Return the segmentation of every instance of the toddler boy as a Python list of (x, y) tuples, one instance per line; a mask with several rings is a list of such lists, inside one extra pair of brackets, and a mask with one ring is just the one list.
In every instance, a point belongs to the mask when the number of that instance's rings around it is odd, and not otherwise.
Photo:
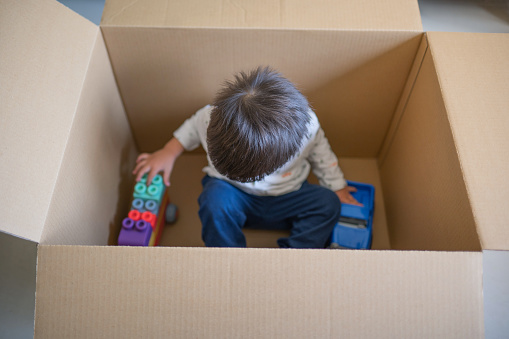
[[(174, 132), (174, 137), (161, 149), (151, 154), (144, 153), (139, 156), (134, 171), (137, 181), (148, 172), (148, 184), (157, 173), (162, 172), (165, 184), (170, 185), (169, 179), (175, 161), (184, 150), (193, 150), (201, 144), (207, 153), (208, 166), (204, 168), (205, 176), (202, 181), (203, 190), (199, 198), (199, 215), (202, 222), (202, 237), (206, 246), (221, 247), (246, 247), (246, 242), (242, 227), (262, 227), (266, 229), (290, 228), (290, 237), (278, 239), (279, 247), (306, 248), (324, 248), (340, 215), (340, 202), (359, 204), (350, 193), (356, 189), (347, 186), (346, 181), (315, 114), (311, 109), (306, 99), (291, 82), (272, 69), (260, 67), (248, 73), (240, 72), (218, 92), (212, 105), (206, 106), (198, 111)], [(321, 186), (309, 184), (306, 180), (311, 168), (319, 180)]]

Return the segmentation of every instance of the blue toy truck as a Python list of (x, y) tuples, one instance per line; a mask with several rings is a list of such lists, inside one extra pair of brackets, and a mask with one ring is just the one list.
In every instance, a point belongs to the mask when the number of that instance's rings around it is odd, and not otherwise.
[(336, 225), (331, 236), (331, 243), (330, 248), (363, 249), (370, 249), (372, 241), (372, 225), (374, 209), (374, 202), (375, 190), (372, 185), (349, 181), (347, 181), (348, 185), (354, 187), (358, 190), (352, 193), (353, 197), (364, 206), (357, 206), (349, 204), (342, 204), (340, 219)]

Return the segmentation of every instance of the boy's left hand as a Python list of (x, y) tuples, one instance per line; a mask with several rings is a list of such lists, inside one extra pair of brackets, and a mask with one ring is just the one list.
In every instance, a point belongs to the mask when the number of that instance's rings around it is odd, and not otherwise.
[(355, 192), (357, 191), (356, 187), (348, 186), (344, 188), (335, 192), (339, 198), (342, 204), (343, 203), (359, 206), (363, 206), (363, 204), (359, 203), (351, 194), (350, 192)]

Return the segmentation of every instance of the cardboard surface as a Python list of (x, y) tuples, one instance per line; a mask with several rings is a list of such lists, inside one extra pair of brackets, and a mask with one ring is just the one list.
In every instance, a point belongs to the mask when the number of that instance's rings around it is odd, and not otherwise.
[(158, 0), (125, 2), (121, 0), (110, 0), (106, 2), (100, 26), (185, 27), (210, 27), (255, 28), (259, 27), (274, 28), (291, 28), (298, 29), (302, 28), (372, 30), (407, 30), (422, 31), (422, 25), (417, 1), (395, 0), (389, 0), (373, 2), (369, 1), (343, 1), (323, 0), (310, 2), (305, 0), (277, 1), (263, 0), (259, 1), (237, 0), (231, 1), (215, 0), (211, 1), (189, 0)]
[(35, 338), (75, 337), (114, 338), (137, 337), (249, 338), (274, 337), (309, 338), (367, 338), (478, 338), (483, 336), (481, 253), (467, 253), (299, 250), (247, 249), (149, 248), (60, 246), (39, 246)]
[(465, 250), (480, 251), (480, 246), (466, 189), (445, 107), (441, 97), (441, 92), (430, 52), (426, 54), (406, 108), (401, 117), (387, 154), (380, 168), (380, 174), (383, 184), (391, 244), (393, 249), (454, 250)]
[(431, 32), (429, 36), (431, 52), (435, 61), (439, 81), (457, 149), (463, 174), (483, 249), (509, 250), (509, 210), (506, 205), (509, 200), (509, 187), (506, 183), (509, 172), (509, 58), (509, 34), (483, 34), (441, 33)]
[(109, 230), (116, 230), (121, 221), (128, 213), (129, 195), (133, 178), (130, 164), (134, 163), (137, 153), (134, 142), (117, 88), (101, 33), (97, 31), (97, 37), (81, 95), (61, 165), (40, 244), (81, 245), (107, 245)]
[[(96, 27), (53, 1), (0, 4), (0, 39), (5, 57), (0, 59), (1, 101), (5, 111), (0, 129), (0, 211), (3, 215), (0, 230), (39, 241), (35, 334), (37, 338), (72, 337), (283, 337), (478, 338), (483, 336), (482, 254), (478, 252), (481, 246), (476, 230), (476, 222), (484, 249), (508, 247), (505, 177), (507, 145), (507, 36), (430, 33), (428, 52), (422, 41), (416, 1), (360, 2), (302, 2), (237, 2), (154, 1), (125, 3), (115, 0), (108, 2), (102, 31), (111, 61), (111, 69)], [(452, 252), (226, 249), (163, 247), (153, 248), (50, 246), (44, 244), (101, 244), (114, 242), (113, 224), (120, 223), (132, 184), (130, 173), (135, 149), (111, 73), (112, 67), (132, 130), (142, 151), (155, 150), (170, 138), (173, 130), (197, 109), (209, 102), (222, 80), (236, 71), (261, 64), (270, 64), (296, 83), (310, 99), (349, 180), (373, 181), (387, 209), (387, 227), (375, 228), (374, 248), (443, 250)], [(169, 226), (168, 245), (201, 246), (200, 227), (196, 213), (204, 156), (186, 155), (176, 167), (170, 194), (181, 207), (182, 225)], [(270, 246), (268, 233), (251, 233), (249, 246)], [(375, 224), (385, 226), (385, 214), (376, 207)], [(389, 140), (378, 170), (376, 161), (384, 139)]]
[[(177, 160), (171, 178), (171, 185), (169, 189), (170, 200), (179, 207), (179, 219), (176, 224), (167, 226), (163, 231), (160, 246), (204, 246), (201, 237), (201, 222), (198, 215), (198, 198), (202, 190), (201, 181), (204, 175), (201, 169), (207, 165), (206, 156), (198, 154), (184, 154)], [(375, 159), (341, 158), (339, 164), (348, 179), (373, 184), (376, 190), (375, 205), (376, 203), (373, 227), (373, 249), (390, 249), (385, 212), (382, 189)], [(244, 229), (248, 247), (277, 247), (276, 239), (289, 236), (289, 231), (275, 231)], [(316, 178), (312, 177), (309, 182), (317, 183)]]
[(95, 25), (55, 1), (45, 0), (44, 1), (2, 2), (0, 6), (0, 44), (2, 48), (0, 60), (0, 100), (2, 104), (0, 130), (0, 212), (2, 216), (0, 223), (0, 230), (37, 242), (39, 242), (65, 148), (98, 29)]
[(232, 79), (234, 72), (248, 71), (260, 65), (270, 65), (294, 82), (308, 98), (315, 110), (335, 151), (342, 157), (375, 157), (379, 150), (402, 91), (423, 33), (414, 32), (344, 31), (243, 29), (142, 28), (122, 27), (102, 27), (117, 81), (134, 134), (141, 151), (153, 151), (160, 148), (169, 140), (173, 131), (200, 108), (210, 103), (225, 79)]

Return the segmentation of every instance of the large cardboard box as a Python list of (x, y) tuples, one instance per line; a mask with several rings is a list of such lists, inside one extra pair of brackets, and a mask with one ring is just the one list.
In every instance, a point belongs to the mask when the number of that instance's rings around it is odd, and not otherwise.
[[(110, 337), (280, 337), (483, 338), (482, 249), (509, 250), (507, 166), (509, 118), (509, 35), (422, 32), (417, 2), (394, 0), (376, 2), (324, 1), (173, 1), (155, 0), (139, 2), (107, 1), (100, 29), (55, 1), (3, 1), (0, 7), (1, 76), (0, 171), (0, 231), (38, 242), (35, 336), (39, 338)], [(259, 65), (272, 65), (297, 84), (311, 102), (348, 179), (374, 183), (377, 192), (373, 251), (271, 249), (280, 233), (256, 231), (248, 232), (248, 249), (202, 248), (197, 202), (205, 157), (203, 152), (187, 153), (177, 162), (169, 193), (181, 210), (181, 220), (164, 232), (161, 248), (113, 247), (127, 207), (133, 178), (131, 172), (137, 153), (160, 148), (187, 117), (209, 102), (224, 78)]]

